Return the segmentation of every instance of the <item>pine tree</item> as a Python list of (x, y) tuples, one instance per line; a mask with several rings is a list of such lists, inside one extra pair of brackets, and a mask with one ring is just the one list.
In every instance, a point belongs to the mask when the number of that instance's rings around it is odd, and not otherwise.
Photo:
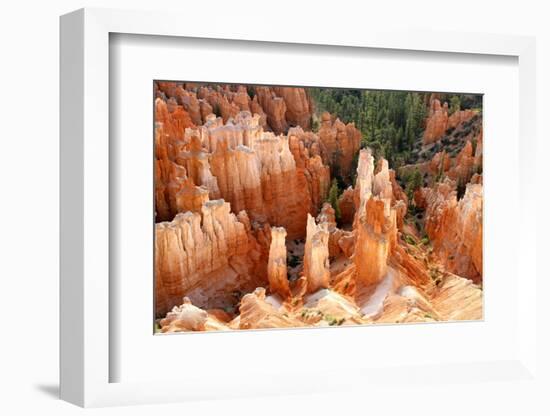
[(414, 194), (414, 192), (418, 189), (423, 185), (423, 179), (419, 169), (416, 167), (414, 171), (409, 177), (407, 181), (406, 191), (408, 197), (410, 202), (413, 198)]
[(453, 114), (454, 112), (459, 111), (461, 106), (461, 102), (460, 97), (459, 97), (455, 95), (451, 98), (450, 103), (452, 104), (450, 105), (449, 114)]

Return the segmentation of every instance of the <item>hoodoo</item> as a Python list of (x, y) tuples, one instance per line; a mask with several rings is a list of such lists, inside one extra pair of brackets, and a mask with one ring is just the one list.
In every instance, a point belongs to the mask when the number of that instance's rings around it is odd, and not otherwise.
[(287, 234), (285, 229), (281, 227), (273, 227), (271, 230), (271, 241), (268, 264), (268, 278), (270, 291), (286, 298), (290, 296), (290, 291), (287, 273), (287, 251), (285, 243), (285, 239)]
[(329, 285), (330, 274), (329, 265), (329, 252), (328, 248), (329, 234), (326, 224), (316, 224), (315, 220), (312, 216), (308, 214), (307, 229), (307, 234), (304, 252), (304, 271), (307, 281), (307, 292), (312, 293), (322, 288), (327, 288)]

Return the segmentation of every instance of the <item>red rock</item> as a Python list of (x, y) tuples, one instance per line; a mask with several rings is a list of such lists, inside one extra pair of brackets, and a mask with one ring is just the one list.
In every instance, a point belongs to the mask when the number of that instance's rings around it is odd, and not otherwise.
[(448, 117), (447, 129), (452, 128), (452, 129), (456, 128), (459, 124), (464, 123), (468, 121), (477, 114), (474, 111), (470, 109), (465, 109), (467, 110), (460, 110), (456, 111)]
[(350, 186), (343, 191), (339, 198), (338, 203), (340, 211), (341, 219), (342, 223), (347, 224), (352, 224), (355, 214), (354, 192), (353, 187)]
[(393, 194), (392, 197), (392, 203), (394, 204), (399, 201), (403, 202), (405, 206), (408, 206), (408, 198), (406, 194), (402, 188), (399, 184), (396, 179), (395, 171), (391, 169), (389, 171), (389, 177)]
[(328, 166), (323, 165), (320, 156), (310, 157), (299, 136), (303, 134), (303, 130), (289, 132), (289, 136), (276, 136), (270, 132), (264, 132), (259, 123), (259, 115), (252, 116), (246, 112), (240, 112), (225, 125), (221, 118), (208, 120), (205, 125), (195, 129), (187, 129), (185, 136), (188, 150), (180, 152), (177, 162), (186, 169), (195, 184), (204, 186), (211, 191), (211, 199), (221, 197), (230, 203), (233, 213), (245, 209), (252, 220), (261, 223), (267, 222), (272, 225), (285, 227), (291, 240), (305, 236), (307, 212), (316, 212), (326, 196), (330, 182)]
[(271, 242), (269, 254), (268, 271), (267, 270), (270, 292), (278, 294), (284, 299), (291, 295), (287, 273), (287, 251), (285, 243), (286, 234), (287, 234), (285, 229), (281, 227), (273, 227), (271, 230)]
[(180, 106), (173, 106), (170, 110), (167, 103), (160, 99), (155, 99), (155, 114), (156, 130), (159, 130), (159, 136), (156, 144), (157, 148), (157, 155), (163, 155), (174, 158), (177, 153), (177, 142), (183, 140), (185, 129), (189, 127), (195, 127), (188, 113)]
[(354, 223), (354, 230), (356, 235), (355, 250), (353, 258), (355, 263), (357, 283), (365, 287), (378, 283), (386, 275), (388, 262), (392, 247), (396, 244), (397, 230), (396, 208), (391, 204), (394, 197), (388, 164), (385, 159), (381, 159), (374, 174), (374, 161), (370, 149), (362, 149), (359, 155), (355, 193), (356, 213)]
[(315, 213), (326, 199), (330, 185), (330, 171), (328, 166), (324, 164), (317, 150), (318, 137), (313, 133), (309, 132), (305, 132), (299, 127), (289, 129), (288, 134), (290, 151), (295, 159), (298, 178), (297, 183), (298, 189), (302, 189), (304, 201), (311, 201), (309, 209), (309, 213)]
[(426, 122), (426, 127), (424, 133), (424, 139), (423, 137), (424, 144), (430, 144), (440, 139), (445, 133), (447, 129), (448, 117), (448, 106), (446, 102), (442, 107), (439, 99), (435, 99), (430, 102), (430, 112)]
[(270, 87), (256, 87), (255, 90), (258, 101), (267, 117), (267, 123), (272, 130), (278, 135), (287, 131), (288, 127), (286, 119), (286, 111), (287, 109), (286, 104), (283, 98), (276, 95)]
[(336, 219), (335, 215), (335, 211), (331, 204), (325, 201), (320, 212), (316, 219), (317, 223), (326, 225), (326, 229), (328, 230), (329, 234), (328, 246), (330, 259), (339, 255), (342, 251), (338, 241), (344, 236), (344, 232), (337, 227)]
[(286, 107), (285, 119), (290, 126), (300, 126), (304, 129), (307, 130), (311, 129), (311, 117), (313, 112), (311, 103), (305, 89), (304, 88), (290, 87), (272, 87), (277, 96), (282, 97), (285, 103)]
[(353, 161), (355, 154), (359, 151), (361, 143), (361, 134), (353, 123), (345, 124), (338, 119), (332, 121), (331, 115), (327, 112), (324, 112), (321, 117), (321, 125), (318, 133), (324, 162), (330, 166), (333, 176), (340, 176), (348, 181), (352, 173)]
[(424, 197), (426, 209), (425, 228), (434, 248), (434, 252), (447, 270), (462, 277), (466, 277), (476, 282), (482, 281), (482, 221), (483, 217), (482, 184), (468, 184), (463, 198), (458, 202), (454, 184), (447, 179), (445, 182), (437, 184), (434, 189), (424, 188), (421, 192)]
[(250, 224), (240, 214), (238, 218), (230, 212), (229, 204), (221, 200), (205, 202), (201, 213), (187, 212), (176, 215), (173, 221), (156, 224), (155, 250), (156, 306), (157, 317), (163, 315), (186, 296), (197, 306), (210, 308), (233, 304), (226, 297), (231, 296), (231, 292), (240, 288), (255, 286), (266, 278), (255, 274), (257, 266), (256, 262), (260, 256), (258, 244), (250, 229)]
[(467, 183), (470, 179), (474, 172), (474, 165), (475, 161), (474, 159), (472, 143), (468, 140), (463, 148), (457, 156), (454, 162), (454, 166), (447, 171), (446, 174), (448, 177), (458, 182), (463, 184)]
[(307, 280), (307, 293), (313, 293), (320, 289), (329, 287), (330, 274), (329, 261), (329, 252), (328, 248), (329, 234), (326, 223), (317, 225), (314, 218), (308, 214), (307, 229), (307, 234), (304, 255), (304, 274)]
[(357, 232), (355, 248), (354, 261), (357, 272), (357, 282), (365, 286), (369, 286), (373, 284), (377, 284), (386, 274), (388, 269), (387, 266), (392, 245), (395, 244), (396, 236), (396, 211), (390, 208), (390, 199), (381, 199), (377, 196), (371, 196), (366, 203), (365, 215), (359, 218), (357, 225)]

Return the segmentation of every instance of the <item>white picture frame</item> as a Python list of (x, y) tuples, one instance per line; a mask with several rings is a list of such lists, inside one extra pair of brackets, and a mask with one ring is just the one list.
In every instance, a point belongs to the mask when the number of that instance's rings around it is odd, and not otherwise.
[[(535, 39), (528, 37), (466, 33), (436, 33), (419, 30), (395, 31), (364, 28), (330, 33), (321, 28), (305, 31), (289, 28), (283, 32), (277, 25), (267, 23), (250, 29), (246, 34), (235, 33), (229, 22), (206, 27), (199, 22), (174, 13), (126, 11), (101, 9), (82, 9), (61, 17), (61, 314), (60, 358), (61, 362), (61, 398), (82, 407), (162, 402), (225, 397), (322, 392), (350, 388), (360, 377), (371, 389), (376, 380), (387, 385), (393, 378), (406, 379), (408, 383), (443, 383), (458, 379), (464, 382), (501, 381), (542, 384), (536, 361), (537, 337), (536, 303), (536, 262), (534, 249), (536, 218), (529, 208), (533, 202), (534, 186), (526, 170), (535, 160), (535, 113), (528, 110), (535, 99), (536, 88), (535, 67)], [(510, 358), (493, 361), (429, 364), (399, 369), (368, 367), (368, 377), (364, 368), (332, 368), (327, 374), (335, 383), (320, 383), (316, 373), (302, 374), (300, 380), (289, 380), (287, 374), (267, 373), (268, 382), (250, 381), (225, 389), (205, 377), (172, 381), (112, 382), (111, 366), (116, 357), (110, 348), (110, 311), (113, 307), (110, 292), (109, 228), (110, 224), (109, 205), (110, 173), (112, 161), (109, 157), (109, 107), (110, 87), (109, 64), (109, 36), (118, 33), (139, 35), (271, 42), (286, 44), (320, 45), (391, 50), (428, 51), (444, 54), (503, 55), (517, 58), (519, 70), (519, 137), (530, 145), (520, 148), (519, 209), (521, 221), (518, 231), (518, 264), (508, 265), (521, 273), (525, 283), (517, 293), (518, 347)]]

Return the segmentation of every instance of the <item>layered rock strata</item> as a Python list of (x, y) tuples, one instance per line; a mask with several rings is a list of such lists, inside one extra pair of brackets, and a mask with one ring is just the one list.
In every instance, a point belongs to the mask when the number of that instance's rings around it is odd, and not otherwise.
[(393, 191), (387, 161), (383, 159), (379, 161), (376, 174), (374, 174), (374, 162), (370, 150), (366, 149), (361, 151), (359, 158), (356, 199), (357, 205), (355, 223), (356, 238), (354, 258), (358, 284), (368, 286), (378, 283), (386, 274), (388, 270), (388, 261), (392, 247), (396, 244), (397, 232), (396, 210), (392, 205)]
[(187, 296), (196, 305), (202, 307), (224, 307), (224, 295), (247, 285), (254, 286), (264, 280), (256, 274), (261, 253), (261, 248), (253, 234), (246, 213), (242, 212), (237, 216), (231, 213), (229, 204), (221, 200), (204, 202), (200, 213), (188, 211), (177, 215), (171, 222), (163, 222), (156, 224), (155, 250), (156, 310), (157, 315), (163, 315), (175, 305), (179, 304), (183, 296)]
[(467, 184), (464, 197), (458, 201), (454, 183), (450, 180), (446, 180), (433, 188), (424, 188), (420, 190), (419, 205), (425, 207), (425, 229), (433, 245), (434, 252), (446, 269), (453, 273), (470, 279), (476, 282), (482, 281), (482, 237), (483, 205), (482, 194), (483, 188), (481, 184)]
[[(325, 197), (329, 182), (329, 172), (319, 156), (310, 157), (299, 137), (279, 135), (264, 131), (259, 124), (259, 117), (246, 112), (240, 112), (225, 125), (221, 119), (210, 119), (205, 125), (195, 129), (187, 129), (185, 136), (187, 143), (199, 142), (208, 156), (202, 157), (200, 152), (182, 152), (177, 160), (183, 165), (197, 164), (197, 160), (206, 160), (200, 165), (209, 172), (197, 176), (196, 184), (208, 187), (215, 193), (219, 189), (219, 196), (229, 202), (234, 213), (245, 209), (252, 220), (261, 223), (267, 222), (276, 226), (283, 226), (291, 239), (305, 236), (307, 213), (316, 211)], [(208, 178), (209, 187), (204, 178)]]
[(155, 82), (155, 95), (165, 101), (172, 100), (183, 108), (190, 116), (194, 124), (199, 125), (206, 123), (210, 115), (214, 114), (221, 117), (225, 123), (242, 111), (248, 111), (259, 116), (261, 126), (278, 134), (284, 133), (292, 126), (300, 126), (308, 131), (311, 127), (311, 120), (313, 112), (313, 105), (305, 89), (293, 87), (252, 87), (224, 85), (215, 87), (207, 85), (171, 82)]
[(332, 177), (341, 177), (349, 182), (353, 171), (353, 163), (354, 157), (359, 150), (361, 145), (361, 132), (355, 127), (354, 123), (345, 124), (337, 118), (333, 120), (331, 116), (328, 112), (324, 112), (321, 117), (321, 124), (318, 133), (321, 146), (321, 150), (325, 163), (331, 166)]

